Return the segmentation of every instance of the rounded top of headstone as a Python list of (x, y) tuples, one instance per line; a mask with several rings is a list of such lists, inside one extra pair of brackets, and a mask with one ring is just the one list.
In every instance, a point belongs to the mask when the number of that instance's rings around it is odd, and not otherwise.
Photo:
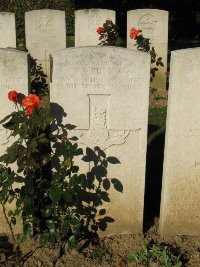
[(106, 11), (116, 12), (114, 10), (110, 9), (95, 8), (90, 8), (92, 9), (79, 9), (74, 12), (77, 13), (81, 13), (96, 12), (108, 12)]
[(0, 53), (11, 53), (9, 52), (13, 53), (17, 53), (22, 55), (26, 55), (26, 56), (30, 53), (27, 52), (18, 50), (14, 48), (0, 48)]
[(15, 13), (9, 12), (0, 12), (0, 15), (3, 15), (1, 16), (6, 15), (15, 16)]
[(138, 12), (143, 12), (152, 13), (156, 13), (161, 14), (159, 13), (164, 13), (168, 14), (169, 12), (165, 10), (157, 9), (135, 9), (127, 11), (127, 13)]
[(126, 54), (129, 53), (135, 55), (146, 58), (150, 60), (150, 56), (148, 53), (141, 51), (125, 48), (121, 47), (109, 46), (84, 46), (80, 47), (71, 47), (63, 49), (59, 49), (50, 54), (53, 56), (62, 53), (70, 53), (70, 51), (83, 51), (83, 56), (86, 52), (92, 54), (94, 51), (99, 52), (104, 52), (109, 53), (111, 54), (116, 53), (119, 55), (123, 54), (122, 53)]
[(174, 54), (182, 54), (195, 52), (200, 53), (200, 47), (197, 47), (193, 48), (189, 48), (177, 50), (172, 51), (171, 53)]
[(45, 13), (56, 13), (60, 14), (65, 13), (65, 11), (52, 9), (36, 9), (38, 10), (33, 10), (26, 12), (25, 11), (25, 15), (30, 14), (35, 14), (40, 13), (38, 14)]

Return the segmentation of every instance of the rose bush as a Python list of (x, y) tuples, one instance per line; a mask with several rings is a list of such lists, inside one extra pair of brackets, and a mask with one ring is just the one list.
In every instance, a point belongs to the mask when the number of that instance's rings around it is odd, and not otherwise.
[(118, 35), (117, 31), (118, 27), (111, 21), (113, 20), (106, 20), (103, 24), (103, 26), (98, 27), (96, 31), (100, 36), (99, 38), (100, 42), (99, 45), (105, 46), (104, 45), (110, 46), (115, 45), (116, 41), (118, 37)]
[[(142, 30), (138, 29), (137, 29), (133, 27), (133, 28), (130, 29), (129, 36), (130, 38), (135, 40), (136, 41), (135, 45), (139, 51), (143, 51), (149, 53), (151, 57), (151, 69), (150, 71), (151, 79), (152, 82), (155, 77), (156, 73), (159, 70), (158, 67), (159, 66), (163, 67), (164, 65), (162, 61), (162, 57), (158, 57), (154, 48), (150, 46), (150, 40), (149, 38), (145, 38), (142, 34)], [(154, 63), (157, 66), (153, 66)]]
[[(112, 218), (105, 216), (105, 210), (95, 208), (102, 205), (104, 201), (110, 201), (108, 191), (111, 182), (115, 188), (121, 188), (116, 190), (120, 191), (122, 187), (119, 182), (119, 187), (116, 186), (117, 182), (117, 178), (109, 180), (107, 177), (107, 168), (109, 161), (104, 152), (98, 148), (92, 149), (86, 149), (87, 153), (83, 160), (87, 162), (94, 162), (94, 166), (88, 174), (79, 173), (79, 167), (74, 163), (75, 157), (83, 155), (83, 152), (74, 141), (74, 137), (69, 138), (67, 128), (60, 123), (60, 119), (65, 113), (59, 115), (59, 119), (50, 115), (49, 110), (41, 106), (40, 99), (37, 95), (31, 94), (19, 100), (19, 95), (16, 91), (8, 92), (8, 99), (14, 102), (16, 110), (2, 120), (0, 122), (6, 130), (10, 130), (10, 136), (14, 137), (13, 141), (0, 158), (1, 165), (0, 172), (0, 202), (4, 209), (6, 204), (15, 201), (17, 208), (4, 214), (14, 239), (15, 240), (12, 227), (16, 224), (18, 216), (21, 216), (23, 223), (23, 233), (17, 236), (18, 243), (33, 235), (39, 234), (41, 244), (47, 243), (54, 244), (61, 241), (63, 251), (75, 246), (80, 238), (85, 238), (89, 236), (97, 236), (97, 229), (105, 230), (107, 223), (113, 222)], [(17, 167), (17, 170), (12, 169), (14, 162)]]

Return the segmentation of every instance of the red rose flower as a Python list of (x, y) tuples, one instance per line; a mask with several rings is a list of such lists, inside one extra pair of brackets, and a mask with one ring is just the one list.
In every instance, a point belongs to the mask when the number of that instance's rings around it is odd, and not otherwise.
[(40, 104), (40, 101), (38, 96), (33, 94), (29, 94), (28, 96), (23, 99), (22, 100), (22, 105), (26, 107), (28, 109), (25, 112), (26, 115), (28, 115), (32, 114), (34, 108), (39, 108)]
[(16, 103), (18, 102), (18, 95), (16, 91), (14, 89), (12, 92), (11, 90), (8, 94), (8, 97), (10, 101), (12, 101)]
[(33, 111), (33, 108), (27, 108), (25, 112), (25, 115), (31, 115)]
[(108, 24), (110, 23), (110, 20), (106, 20), (105, 23)]
[(100, 34), (103, 32), (103, 28), (102, 27), (98, 27), (96, 31), (99, 35)]
[(130, 33), (130, 38), (133, 39), (137, 39), (138, 35), (139, 37), (140, 32), (143, 32), (139, 29), (133, 28), (131, 28)]

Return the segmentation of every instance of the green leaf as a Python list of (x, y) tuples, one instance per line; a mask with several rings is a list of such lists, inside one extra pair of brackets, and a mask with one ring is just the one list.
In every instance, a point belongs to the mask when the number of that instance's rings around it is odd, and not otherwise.
[(62, 226), (62, 231), (61, 229), (62, 233), (62, 234), (67, 235), (68, 232), (70, 228), (69, 222), (65, 220)]
[(8, 211), (8, 215), (10, 218), (13, 214), (13, 211), (9, 210), (11, 211)]
[(43, 133), (39, 135), (38, 138), (39, 139), (45, 137), (46, 135), (47, 134)]
[(75, 156), (83, 155), (83, 150), (80, 148), (78, 148), (74, 153)]
[(24, 181), (25, 181), (23, 177), (19, 176), (15, 176), (14, 181), (18, 183), (24, 183)]
[(23, 229), (23, 231), (26, 236), (30, 236), (32, 232), (32, 227), (30, 223), (25, 223)]
[(0, 123), (1, 124), (8, 120), (11, 116), (11, 115), (12, 114), (8, 115), (1, 120)]
[(51, 233), (53, 233), (55, 230), (55, 222), (52, 220), (46, 220), (46, 224)]
[(37, 141), (40, 143), (48, 143), (50, 141), (46, 138), (42, 138)]
[(16, 225), (16, 219), (17, 218), (13, 217), (11, 219), (11, 224)]
[(36, 140), (34, 139), (33, 139), (30, 144), (29, 147), (33, 150), (31, 151), (35, 151), (35, 147), (36, 148), (38, 144)]
[(62, 193), (62, 189), (60, 188), (51, 188), (49, 192), (49, 196), (53, 203), (54, 204), (55, 204), (61, 199)]
[(0, 157), (0, 162), (6, 162), (7, 158), (8, 155), (6, 154), (1, 156)]
[(12, 121), (10, 121), (4, 124), (2, 124), (4, 128), (11, 130), (13, 130), (15, 127), (15, 123)]
[(72, 199), (72, 194), (70, 192), (66, 191), (65, 190), (62, 194), (63, 199), (67, 202), (70, 202)]
[(49, 206), (45, 208), (44, 215), (46, 218), (51, 216), (52, 212), (52, 210), (50, 206)]
[(79, 177), (80, 182), (83, 189), (86, 189), (88, 185), (88, 183), (87, 178), (85, 174), (80, 174)]

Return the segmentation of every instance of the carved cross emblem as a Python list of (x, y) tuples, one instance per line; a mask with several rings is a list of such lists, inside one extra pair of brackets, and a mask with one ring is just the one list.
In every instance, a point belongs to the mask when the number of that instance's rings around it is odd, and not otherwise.
[(126, 142), (126, 140), (131, 130), (117, 129), (109, 129), (109, 109), (110, 95), (89, 95), (90, 115), (89, 117), (90, 121), (90, 129), (79, 129), (73, 131), (73, 135), (79, 139), (78, 142), (92, 148), (96, 146), (100, 147), (100, 149), (104, 150), (114, 145), (120, 145)]
[(42, 17), (39, 22), (39, 28), (44, 31), (51, 31), (53, 27), (52, 23), (50, 19), (51, 18), (46, 17)]

